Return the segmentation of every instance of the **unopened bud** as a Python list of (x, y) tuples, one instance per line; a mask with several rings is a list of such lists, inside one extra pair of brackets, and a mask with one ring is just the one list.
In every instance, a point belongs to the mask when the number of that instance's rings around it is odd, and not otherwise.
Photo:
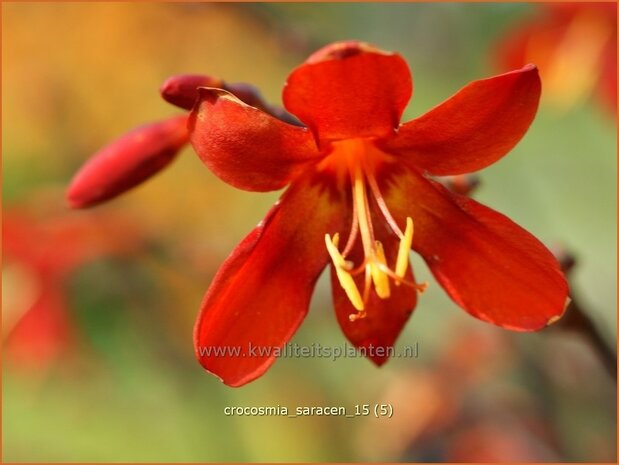
[(198, 87), (204, 87), (223, 88), (224, 84), (223, 80), (218, 78), (206, 75), (188, 75), (176, 75), (169, 78), (164, 82), (160, 89), (161, 96), (168, 102), (181, 108), (188, 110), (192, 109), (198, 97)]
[(139, 127), (122, 136), (96, 153), (78, 172), (74, 177), (67, 192), (68, 203), (73, 208), (83, 208), (90, 207), (115, 197), (146, 180), (165, 167), (174, 159), (178, 152), (188, 141), (187, 116), (180, 116)]

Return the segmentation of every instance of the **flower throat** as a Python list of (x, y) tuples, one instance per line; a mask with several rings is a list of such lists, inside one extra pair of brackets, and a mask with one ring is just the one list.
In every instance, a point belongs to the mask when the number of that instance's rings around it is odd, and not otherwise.
[[(409, 252), (412, 246), (414, 227), (412, 218), (407, 217), (404, 233), (390, 213), (374, 176), (376, 165), (382, 154), (366, 139), (348, 139), (333, 143), (333, 151), (329, 161), (337, 164), (337, 168), (344, 167), (351, 180), (353, 210), (351, 231), (343, 251), (339, 251), (339, 233), (325, 236), (326, 247), (331, 259), (339, 282), (351, 303), (358, 312), (349, 316), (351, 321), (366, 317), (366, 306), (373, 288), (377, 296), (382, 299), (388, 299), (391, 295), (391, 279), (397, 287), (402, 284), (412, 287), (421, 293), (426, 289), (427, 283), (418, 284), (404, 278), (409, 265)], [(375, 238), (374, 229), (369, 204), (369, 195), (373, 196), (387, 225), (400, 238), (397, 256), (394, 266), (390, 267), (386, 259), (383, 244)], [(359, 238), (365, 255), (363, 261), (357, 265), (346, 258)], [(364, 284), (362, 294), (357, 286), (354, 277), (364, 272)]]

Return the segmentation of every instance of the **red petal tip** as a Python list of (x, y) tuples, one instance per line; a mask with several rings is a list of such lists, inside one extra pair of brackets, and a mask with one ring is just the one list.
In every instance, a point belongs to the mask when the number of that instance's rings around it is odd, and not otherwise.
[(331, 60), (338, 60), (352, 57), (361, 53), (373, 53), (385, 55), (391, 55), (392, 53), (381, 50), (368, 43), (354, 40), (350, 40), (348, 41), (335, 42), (324, 47), (312, 54), (305, 62), (311, 64)]
[(221, 98), (228, 99), (237, 103), (247, 106), (245, 102), (229, 91), (221, 88), (217, 88), (206, 86), (204, 86), (197, 89), (198, 102), (206, 101), (210, 103), (214, 103)]
[[(564, 315), (572, 301), (572, 299), (568, 296), (567, 295), (564, 305), (563, 310), (561, 314), (550, 317), (546, 323), (545, 327), (549, 326), (554, 324), (563, 318)], [(542, 329), (544, 328), (539, 328)]]
[(310, 56), (308, 60), (289, 75), (283, 94), (284, 107), (312, 130), (319, 142), (364, 137), (375, 137), (379, 138), (391, 136), (398, 126), (402, 113), (412, 94), (412, 78), (407, 64), (400, 55), (382, 51), (368, 44), (349, 41), (329, 45)]

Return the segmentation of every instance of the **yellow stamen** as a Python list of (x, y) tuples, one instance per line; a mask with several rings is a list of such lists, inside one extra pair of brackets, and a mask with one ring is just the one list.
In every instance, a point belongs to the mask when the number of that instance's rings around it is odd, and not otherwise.
[[(388, 299), (391, 295), (391, 280), (395, 281), (396, 285), (404, 284), (422, 293), (427, 284), (419, 284), (405, 278), (409, 265), (409, 254), (413, 238), (413, 222), (411, 218), (406, 218), (406, 226), (404, 234), (389, 211), (375, 177), (375, 171), (380, 161), (386, 161), (388, 157), (377, 149), (369, 139), (351, 139), (333, 143), (333, 153), (328, 158), (338, 173), (345, 171), (350, 177), (350, 184), (352, 192), (352, 222), (348, 238), (342, 252), (338, 250), (339, 234), (325, 236), (326, 247), (332, 260), (339, 283), (353, 306), (358, 312), (348, 316), (351, 322), (367, 317), (366, 308), (371, 300), (373, 291), (379, 299)], [(387, 237), (382, 230), (386, 224), (399, 239), (399, 248), (393, 269), (387, 262), (383, 244), (377, 240), (375, 233)], [(354, 247), (362, 245), (363, 259), (355, 263), (346, 260)], [(377, 209), (382, 213), (382, 224), (376, 223), (379, 228), (375, 230), (372, 215)], [(364, 282), (361, 294), (358, 285), (364, 272)], [(355, 256), (359, 255), (360, 249), (355, 249)], [(375, 200), (372, 204), (370, 196)]]
[(370, 263), (372, 278), (378, 298), (385, 299), (390, 297), (390, 289), (388, 276), (379, 268), (380, 264), (387, 267), (384, 249), (380, 241), (376, 241), (375, 245), (376, 245), (375, 253), (378, 264)]
[[(414, 230), (412, 218), (407, 217), (406, 222), (406, 227), (404, 235), (400, 241), (397, 258), (395, 272), (398, 277), (403, 278), (406, 272), (409, 262), (409, 252), (412, 245), (413, 234)], [(396, 287), (401, 283), (396, 280)]]
[(325, 234), (325, 241), (328, 252), (333, 262), (339, 282), (354, 307), (359, 311), (364, 311), (364, 302), (355, 283), (353, 278), (347, 270), (349, 264), (340, 253), (337, 248), (339, 241), (339, 235), (337, 232), (332, 239), (329, 234)]

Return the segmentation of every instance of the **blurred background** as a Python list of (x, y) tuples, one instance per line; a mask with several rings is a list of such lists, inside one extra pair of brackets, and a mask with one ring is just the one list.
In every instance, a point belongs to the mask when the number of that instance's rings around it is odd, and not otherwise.
[[(205, 73), (258, 86), (269, 101), (277, 104), (288, 72), (319, 47), (336, 40), (360, 39), (403, 54), (412, 70), (416, 90), (404, 120), (420, 115), (471, 81), (534, 61), (540, 67), (544, 88), (539, 114), (524, 140), (502, 161), (482, 172), (475, 198), (511, 217), (546, 243), (567, 248), (577, 260), (569, 276), (574, 294), (612, 352), (616, 354), (616, 16), (610, 4), (553, 8), (540, 4), (149, 4), (12, 3), (2, 5), (3, 296), (3, 461), (30, 461), (608, 461), (616, 461), (616, 383), (580, 331), (555, 326), (536, 334), (512, 333), (476, 320), (450, 302), (416, 256), (413, 261), (419, 281), (431, 281), (397, 346), (418, 344), (419, 358), (395, 359), (378, 369), (365, 359), (282, 358), (260, 379), (240, 389), (229, 388), (201, 369), (193, 356), (192, 327), (202, 297), (219, 265), (242, 237), (260, 220), (280, 193), (255, 194), (233, 190), (210, 173), (188, 147), (167, 170), (116, 200), (88, 211), (67, 211), (63, 192), (75, 171), (97, 149), (134, 126), (179, 113), (157, 96), (162, 80), (175, 73)], [(392, 403), (393, 419), (325, 417), (225, 417), (225, 406), (346, 406)], [(292, 342), (333, 346), (345, 342), (332, 311), (329, 284), (322, 276), (313, 298), (310, 314)]]

